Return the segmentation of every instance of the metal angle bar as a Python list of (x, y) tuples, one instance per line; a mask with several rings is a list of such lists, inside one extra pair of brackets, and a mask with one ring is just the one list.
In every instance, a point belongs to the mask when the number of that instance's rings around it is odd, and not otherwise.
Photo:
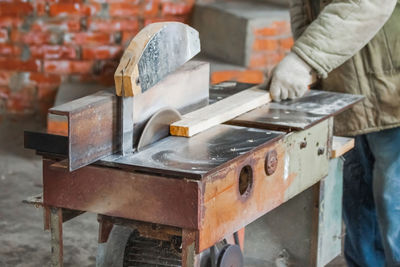
[(133, 112), (133, 97), (120, 97), (119, 99), (120, 107), (119, 107), (121, 115), (120, 114), (121, 134), (121, 148), (120, 148), (122, 155), (126, 155), (133, 152), (133, 133), (134, 129)]
[(113, 93), (103, 91), (98, 93), (78, 99), (51, 109), (50, 113), (54, 114), (65, 115), (68, 117), (68, 150), (69, 170), (72, 171), (90, 164), (104, 157), (112, 154), (118, 151), (120, 140), (117, 115), (118, 117), (117, 98)]

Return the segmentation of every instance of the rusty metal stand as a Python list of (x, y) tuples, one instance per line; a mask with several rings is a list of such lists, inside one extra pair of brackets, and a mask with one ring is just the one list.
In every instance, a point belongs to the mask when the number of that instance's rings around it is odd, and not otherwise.
[(195, 231), (187, 230), (184, 229), (182, 232), (182, 267), (199, 267), (200, 265), (200, 257), (196, 252), (196, 246), (195, 248), (196, 240), (196, 233)]
[(54, 267), (62, 267), (63, 265), (63, 230), (62, 232), (63, 216), (62, 210), (61, 208), (51, 207), (50, 210), (50, 219), (51, 245), (51, 266)]

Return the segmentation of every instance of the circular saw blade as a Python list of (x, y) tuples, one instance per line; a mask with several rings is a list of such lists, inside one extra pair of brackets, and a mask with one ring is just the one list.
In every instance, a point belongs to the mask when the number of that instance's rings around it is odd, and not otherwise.
[(138, 151), (142, 150), (145, 147), (169, 135), (169, 128), (171, 124), (181, 119), (181, 115), (177, 110), (169, 107), (158, 110), (152, 117), (151, 117), (144, 128), (144, 129), (138, 143), (137, 148)]
[(238, 245), (226, 245), (222, 250), (218, 258), (218, 262), (217, 266), (220, 267), (243, 267), (244, 262), (243, 257), (242, 251)]

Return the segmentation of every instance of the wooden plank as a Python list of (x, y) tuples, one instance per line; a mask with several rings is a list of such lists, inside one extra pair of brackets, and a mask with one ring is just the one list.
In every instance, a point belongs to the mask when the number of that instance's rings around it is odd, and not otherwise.
[(259, 89), (257, 87), (253, 87), (236, 94), (235, 94), (220, 101), (187, 114), (183, 115), (183, 119), (170, 125), (170, 133), (175, 136), (180, 136), (189, 137), (222, 123), (230, 120), (244, 113), (268, 103), (271, 101), (270, 95), (267, 91)]
[(351, 138), (334, 136), (333, 139), (332, 147), (331, 158), (337, 158), (343, 155), (349, 151), (353, 148), (354, 148), (354, 138)]

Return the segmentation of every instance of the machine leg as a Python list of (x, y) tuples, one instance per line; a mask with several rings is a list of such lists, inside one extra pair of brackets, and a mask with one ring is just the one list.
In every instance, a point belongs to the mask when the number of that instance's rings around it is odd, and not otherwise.
[(319, 235), (318, 228), (320, 221), (320, 212), (322, 211), (319, 204), (320, 200), (321, 186), (321, 182), (316, 183), (312, 188), (313, 201), (312, 202), (312, 210), (311, 212), (312, 216), (311, 225), (310, 250), (311, 255), (310, 262), (312, 267), (316, 267), (317, 256), (318, 250), (318, 245)]
[(110, 234), (114, 225), (112, 222), (106, 219), (104, 219), (104, 216), (100, 215), (98, 215), (99, 228), (98, 237), (98, 243), (106, 243), (108, 240)]
[(182, 232), (182, 267), (199, 267), (200, 265), (200, 255), (196, 254), (196, 231), (189, 230), (183, 229)]
[(50, 210), (50, 221), (51, 243), (51, 266), (54, 267), (62, 267), (63, 265), (63, 246), (62, 227), (63, 221), (62, 210), (61, 208), (51, 207)]
[(341, 253), (342, 245), (342, 205), (343, 183), (343, 164), (344, 162), (342, 158), (336, 158), (330, 160), (330, 167), (328, 176), (321, 181), (319, 205), (318, 236), (317, 245), (316, 266), (321, 267), (326, 265)]

